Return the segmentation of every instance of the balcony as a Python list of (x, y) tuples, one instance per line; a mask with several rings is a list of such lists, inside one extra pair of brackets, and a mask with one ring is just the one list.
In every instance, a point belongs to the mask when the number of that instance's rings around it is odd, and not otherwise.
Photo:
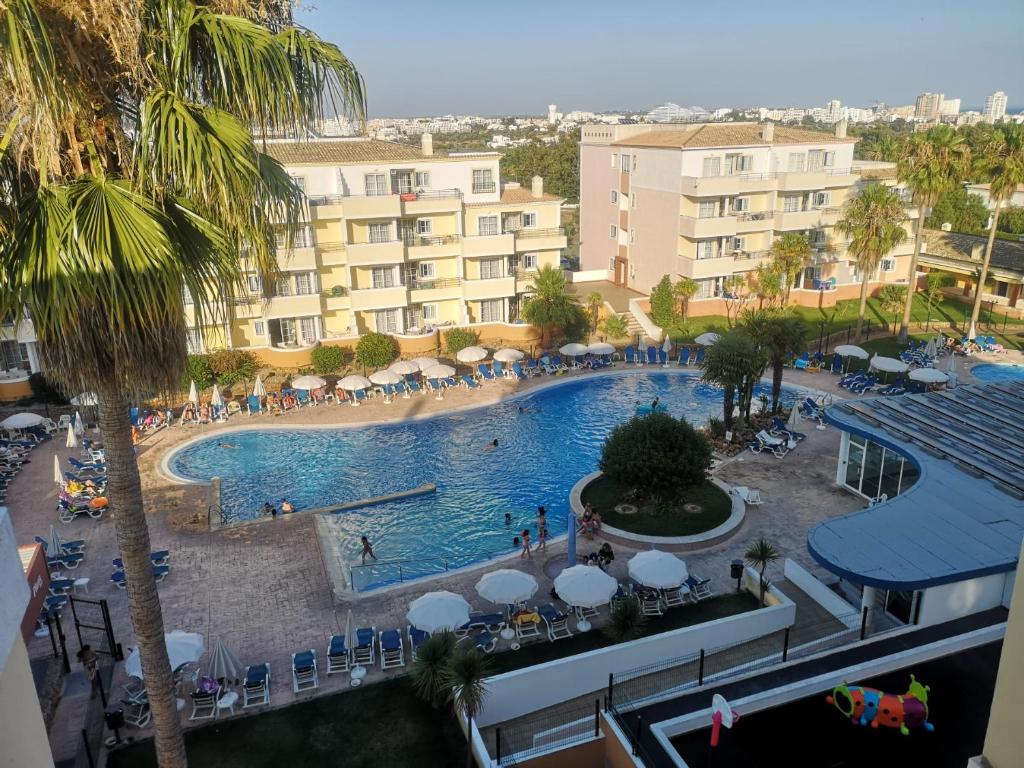
[(344, 197), (340, 195), (323, 195), (319, 196), (312, 196), (307, 199), (310, 219), (315, 221), (322, 220), (334, 220), (342, 218), (343, 214), (343, 203)]
[(507, 234), (468, 236), (463, 238), (463, 255), (468, 258), (513, 254), (515, 250), (513, 233)]
[(774, 228), (778, 230), (793, 230), (812, 229), (834, 225), (838, 219), (841, 211), (840, 207), (822, 207), (799, 211), (776, 211)]
[(680, 216), (680, 235), (690, 238), (709, 238), (734, 235), (736, 231), (736, 216), (699, 217)]
[(773, 211), (758, 211), (756, 212), (743, 212), (735, 214), (736, 222), (736, 229), (737, 233), (742, 233), (769, 230), (774, 227), (775, 216)]
[(266, 304), (261, 307), (262, 315), (265, 319), (287, 318), (316, 315), (320, 315), (323, 309), (321, 294), (302, 294), (286, 296), (276, 296), (270, 299)]
[(825, 188), (851, 186), (856, 180), (852, 168), (822, 168), (813, 170), (788, 172), (778, 174), (778, 190), (783, 191), (815, 190)]
[(386, 194), (384, 195), (362, 196), (347, 196), (343, 198), (343, 207), (345, 219), (366, 219), (397, 218), (401, 216), (402, 210), (402, 204), (399, 194)]
[(347, 263), (347, 258), (346, 247), (344, 243), (339, 241), (317, 243), (316, 248), (320, 255), (321, 264), (325, 266), (333, 266), (342, 265)]
[(407, 216), (417, 216), (432, 213), (455, 212), (461, 211), (462, 201), (462, 192), (457, 189), (445, 189), (403, 193), (399, 195), (401, 201), (402, 213)]
[(317, 265), (316, 250), (312, 247), (294, 247), (290, 251), (285, 248), (277, 248), (277, 260), (280, 267), (285, 270), (301, 270), (303, 269), (312, 270), (316, 269)]
[(350, 296), (347, 289), (338, 285), (333, 290), (323, 292), (324, 307), (327, 311), (331, 311), (349, 309), (351, 305)]
[(411, 260), (429, 258), (436, 258), (457, 256), (461, 253), (460, 238), (457, 234), (437, 237), (417, 236), (405, 238), (406, 252), (407, 258)]
[(411, 292), (410, 299), (412, 303), (419, 303), (460, 298), (462, 294), (461, 290), (462, 280), (456, 277), (450, 278), (425, 278), (411, 273), (407, 278), (407, 285)]
[(350, 306), (352, 310), (370, 310), (406, 307), (408, 294), (407, 287), (403, 285), (381, 288), (357, 289), (350, 290)]
[(769, 251), (761, 251), (749, 252), (740, 251), (716, 258), (697, 259), (687, 256), (680, 255), (677, 261), (679, 274), (695, 279), (723, 276), (729, 276), (738, 272), (745, 272), (755, 269), (762, 261), (770, 256)]
[(490, 182), (474, 182), (472, 185), (472, 194), (487, 194), (496, 192), (497, 187), (496, 182), (492, 181)]
[(462, 296), (467, 300), (479, 300), (514, 296), (516, 291), (516, 279), (513, 275), (504, 277), (480, 279), (465, 279), (462, 284)]
[(347, 256), (346, 263), (350, 266), (361, 266), (384, 265), (405, 262), (405, 246), (401, 239), (378, 243), (368, 243), (348, 244), (346, 248)]
[(559, 227), (544, 229), (519, 229), (514, 232), (516, 251), (534, 251), (557, 250), (566, 248), (567, 242), (564, 229)]
[(714, 196), (733, 195), (752, 192), (772, 190), (776, 188), (776, 173), (742, 173), (725, 176), (698, 177), (688, 176), (681, 176), (681, 194), (688, 196)]

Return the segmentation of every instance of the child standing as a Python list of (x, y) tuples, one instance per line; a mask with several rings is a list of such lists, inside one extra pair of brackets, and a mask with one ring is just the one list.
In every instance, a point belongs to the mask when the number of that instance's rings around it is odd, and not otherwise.
[(522, 545), (523, 549), (521, 553), (521, 559), (532, 557), (530, 543), (530, 533), (528, 529), (524, 529), (521, 534), (522, 540)]

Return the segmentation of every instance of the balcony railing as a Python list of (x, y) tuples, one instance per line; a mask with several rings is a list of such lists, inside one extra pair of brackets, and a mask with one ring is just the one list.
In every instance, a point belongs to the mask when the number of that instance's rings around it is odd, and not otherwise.
[(461, 279), (457, 277), (451, 278), (438, 278), (422, 277), (415, 273), (409, 273), (406, 277), (406, 284), (410, 289), (417, 290), (425, 290), (458, 287), (461, 283)]
[(489, 182), (474, 182), (472, 185), (472, 193), (477, 194), (492, 193), (496, 191), (496, 182), (493, 181)]
[(315, 246), (318, 249), (322, 251), (337, 251), (344, 250), (346, 246), (343, 241), (328, 241), (326, 242), (317, 242)]
[(443, 189), (439, 190), (429, 190), (398, 192), (404, 201), (416, 200), (431, 200), (453, 198), (462, 198), (462, 192), (458, 189)]
[(532, 267), (528, 268), (522, 267), (517, 267), (513, 269), (514, 276), (518, 279), (534, 279), (537, 275), (539, 270), (538, 267)]
[(812, 213), (816, 212), (822, 214), (835, 214), (841, 212), (842, 208), (837, 206), (812, 207), (798, 210), (793, 210), (779, 209), (774, 212), (777, 214), (789, 214)]
[(559, 227), (557, 228), (535, 229), (536, 228), (522, 229), (518, 229), (513, 232), (517, 238), (528, 238), (557, 237), (564, 236), (565, 232), (564, 228)]
[(747, 222), (748, 221), (760, 221), (769, 220), (774, 218), (774, 213), (771, 211), (758, 211), (754, 212), (734, 212), (732, 215), (736, 216), (737, 221)]
[(484, 276), (470, 277), (462, 278), (467, 282), (475, 282), (491, 280), (501, 280), (513, 276), (512, 274), (499, 274), (501, 275)]
[(325, 205), (329, 205), (342, 203), (345, 196), (336, 194), (332, 195), (325, 195), (311, 196), (307, 198), (308, 205), (313, 207)]
[(452, 235), (437, 236), (403, 235), (402, 240), (407, 247), (420, 247), (439, 246), (457, 243), (459, 242), (459, 235), (451, 234)]

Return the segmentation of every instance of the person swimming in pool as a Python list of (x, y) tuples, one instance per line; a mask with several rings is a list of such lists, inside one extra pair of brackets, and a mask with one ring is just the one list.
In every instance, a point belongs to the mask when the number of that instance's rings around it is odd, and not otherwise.
[(280, 507), (282, 514), (287, 514), (294, 513), (295, 509), (294, 505), (286, 499), (282, 499), (281, 502)]
[(512, 517), (511, 513), (507, 512), (504, 515), (504, 523), (506, 526), (510, 526), (512, 522)]
[(498, 439), (494, 439), (492, 442), (487, 444), (484, 448), (484, 450), (489, 452), (494, 450), (498, 447), (499, 443)]
[(370, 542), (364, 534), (360, 539), (362, 548), (361, 554), (362, 562), (364, 565), (367, 556), (371, 557), (375, 561), (377, 560)]
[(236, 449), (238, 447), (236, 444), (225, 442), (219, 442), (217, 445), (218, 448), (232, 449)]
[(651, 406), (652, 411), (656, 411), (658, 407), (660, 402), (660, 396), (656, 396), (654, 400), (652, 401)]

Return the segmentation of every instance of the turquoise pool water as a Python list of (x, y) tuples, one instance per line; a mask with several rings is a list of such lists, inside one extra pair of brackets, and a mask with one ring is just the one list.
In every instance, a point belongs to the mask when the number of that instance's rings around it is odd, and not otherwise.
[(975, 366), (970, 369), (970, 374), (982, 382), (996, 382), (1020, 380), (1024, 379), (1024, 366), (1015, 364), (984, 363)]
[[(596, 469), (603, 441), (614, 426), (632, 417), (637, 400), (647, 405), (658, 396), (674, 416), (683, 416), (697, 426), (721, 411), (721, 390), (701, 382), (697, 373), (638, 371), (582, 376), (490, 406), (424, 419), (369, 427), (309, 429), (260, 429), (223, 433), (186, 445), (168, 459), (168, 469), (187, 480), (204, 481), (220, 476), (224, 512), (234, 520), (254, 517), (266, 500), (276, 505), (286, 497), (299, 509), (320, 508), (417, 487), (425, 483), (437, 484), (437, 493), (336, 514), (333, 524), (344, 561), (358, 563), (360, 535), (369, 536), (379, 559), (392, 564), (357, 570), (352, 577), (362, 589), (397, 580), (407, 578), (475, 563), (512, 551), (513, 536), (527, 526), (536, 541), (536, 507), (547, 507), (549, 533), (556, 537), (567, 529), (568, 493), (579, 478)], [(485, 448), (494, 438), (500, 440), (497, 450)], [(798, 395), (795, 389), (783, 393), (790, 401)], [(511, 525), (504, 524), (505, 513), (511, 514)]]

